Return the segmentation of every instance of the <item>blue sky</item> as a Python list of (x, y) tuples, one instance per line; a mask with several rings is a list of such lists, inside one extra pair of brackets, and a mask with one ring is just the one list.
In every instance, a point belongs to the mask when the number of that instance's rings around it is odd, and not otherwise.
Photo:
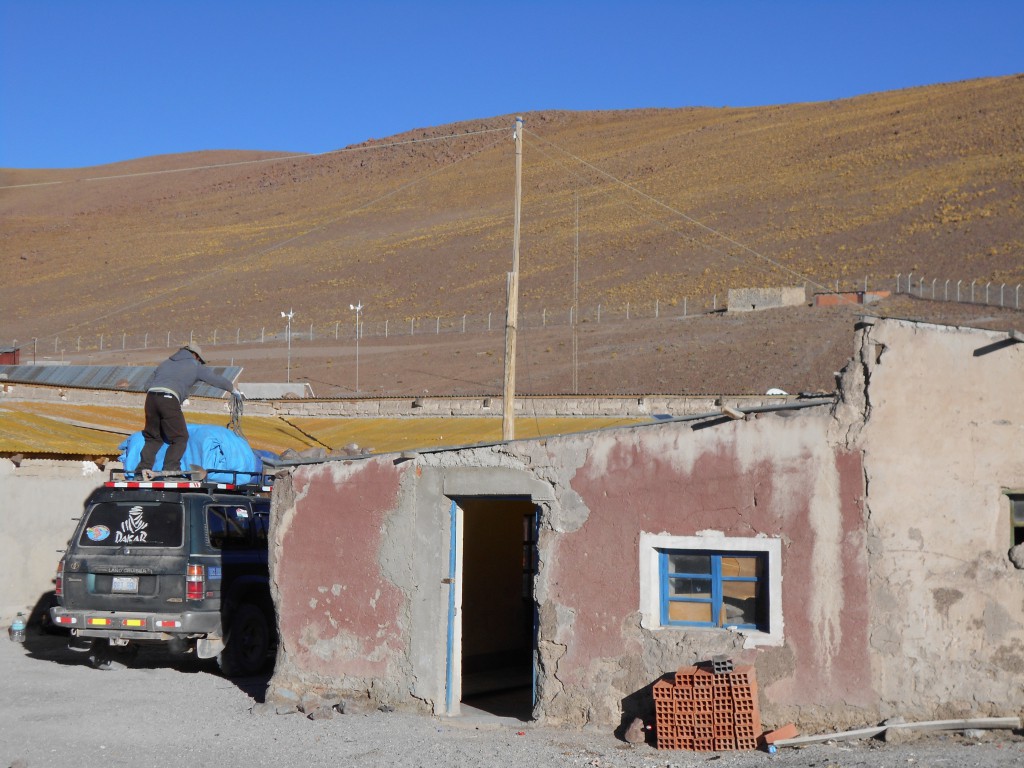
[(507, 2), (264, 0), (0, 0), (0, 168), (82, 167), (152, 155), (212, 149), (253, 149), (319, 153), (418, 127), (544, 109), (595, 110), (650, 107), (739, 106), (827, 100), (892, 89), (1024, 72), (1024, 0), (889, 0), (608, 2), (559, 0)]

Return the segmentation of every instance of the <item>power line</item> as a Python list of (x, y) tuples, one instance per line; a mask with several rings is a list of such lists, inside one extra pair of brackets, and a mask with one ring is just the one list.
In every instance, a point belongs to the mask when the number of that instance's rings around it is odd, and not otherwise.
[(391, 142), (384, 144), (371, 144), (362, 146), (348, 147), (321, 153), (299, 153), (268, 158), (211, 164), (172, 169), (167, 169), (73, 179), (14, 185), (0, 186), (0, 190), (111, 180), (160, 175), (267, 163), (280, 162), (288, 160), (325, 157), (338, 154), (382, 149), (413, 144), (428, 143), (497, 132), (507, 132), (505, 127), (432, 137)]
[(690, 216), (684, 212), (662, 201), (595, 165), (528, 129), (524, 129), (534, 137), (572, 158), (579, 163), (605, 178), (629, 190), (652, 203), (684, 219), (690, 223), (752, 255), (805, 282), (832, 293), (829, 288), (769, 257), (716, 229)]
[[(181, 281), (151, 296), (123, 305), (100, 315), (39, 338), (48, 338), (65, 334), (88, 323), (94, 323), (128, 311), (137, 309), (197, 283), (228, 269), (236, 270), (243, 262), (252, 260), (284, 247), (323, 229), (350, 215), (371, 207), (397, 194), (486, 151), (500, 143), (504, 136), (493, 142), (449, 163), (411, 180), (381, 195), (302, 232), (271, 244), (248, 255), (232, 260), (227, 260), (203, 273)], [(492, 129), (475, 133), (492, 133), (500, 129)], [(468, 134), (457, 134), (446, 138), (459, 138)], [(501, 133), (507, 133), (508, 128), (502, 128)]]

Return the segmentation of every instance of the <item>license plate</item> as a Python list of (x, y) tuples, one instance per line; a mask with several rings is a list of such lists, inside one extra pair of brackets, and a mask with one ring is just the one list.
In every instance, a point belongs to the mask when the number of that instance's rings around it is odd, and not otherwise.
[(112, 582), (112, 592), (119, 593), (137, 593), (139, 584), (137, 576), (127, 577), (114, 576)]

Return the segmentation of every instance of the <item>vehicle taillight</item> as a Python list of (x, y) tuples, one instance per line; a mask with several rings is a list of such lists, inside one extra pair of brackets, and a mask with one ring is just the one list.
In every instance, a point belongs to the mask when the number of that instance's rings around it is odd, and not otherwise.
[(63, 582), (64, 562), (62, 558), (58, 563), (55, 581), (55, 595), (58, 597), (62, 597), (63, 593)]
[(202, 565), (194, 565), (190, 564), (187, 566), (186, 585), (186, 599), (193, 600), (203, 600), (205, 592), (205, 567)]

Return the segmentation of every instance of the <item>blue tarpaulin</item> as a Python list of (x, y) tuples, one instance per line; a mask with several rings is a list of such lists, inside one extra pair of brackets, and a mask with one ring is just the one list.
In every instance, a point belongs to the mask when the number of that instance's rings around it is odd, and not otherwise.
[[(207, 470), (209, 479), (213, 481), (243, 484), (255, 481), (262, 472), (263, 463), (244, 438), (238, 436), (225, 427), (210, 425), (188, 425), (189, 439), (181, 464), (184, 471), (195, 465)], [(138, 466), (144, 441), (141, 430), (129, 436), (119, 447), (122, 452), (120, 457), (126, 471), (131, 472)], [(162, 470), (167, 444), (160, 448), (154, 463), (154, 470)], [(228, 472), (216, 472), (216, 470), (228, 470), (244, 474), (235, 475)]]

